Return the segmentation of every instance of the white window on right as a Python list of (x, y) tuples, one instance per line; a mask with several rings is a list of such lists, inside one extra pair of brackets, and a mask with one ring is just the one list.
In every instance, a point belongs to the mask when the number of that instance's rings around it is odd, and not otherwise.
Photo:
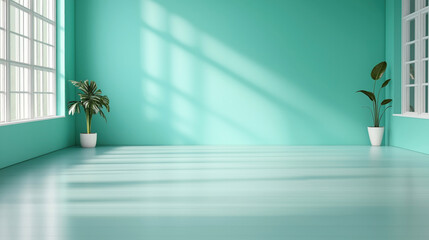
[(410, 116), (429, 118), (429, 80), (429, 51), (429, 0), (403, 0), (402, 3), (402, 88), (402, 114)]

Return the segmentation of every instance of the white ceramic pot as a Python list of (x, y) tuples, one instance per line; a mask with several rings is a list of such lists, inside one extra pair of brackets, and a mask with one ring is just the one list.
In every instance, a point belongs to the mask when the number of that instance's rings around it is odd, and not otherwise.
[(384, 131), (384, 127), (368, 127), (368, 132), (370, 140), (372, 146), (380, 146), (382, 142)]
[(81, 133), (80, 136), (80, 142), (82, 147), (85, 148), (94, 148), (96, 146), (97, 140), (97, 133), (92, 133), (88, 134), (86, 133)]

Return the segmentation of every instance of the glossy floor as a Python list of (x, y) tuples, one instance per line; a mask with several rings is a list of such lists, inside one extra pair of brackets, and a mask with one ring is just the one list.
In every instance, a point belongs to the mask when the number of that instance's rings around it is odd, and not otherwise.
[(429, 156), (396, 148), (346, 147), (100, 147), (96, 149), (69, 148), (28, 161), (0, 171), (0, 240), (51, 240), (172, 239), (202, 240), (209, 239), (303, 239), (333, 240), (376, 239), (429, 239)]

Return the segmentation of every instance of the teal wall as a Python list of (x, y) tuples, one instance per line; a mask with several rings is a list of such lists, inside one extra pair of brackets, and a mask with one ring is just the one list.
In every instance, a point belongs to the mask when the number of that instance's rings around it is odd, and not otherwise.
[[(401, 0), (391, 0), (386, 2), (386, 58), (390, 65), (388, 73), (393, 80), (393, 85), (388, 93), (394, 100), (393, 105), (395, 114), (401, 114)], [(409, 118), (397, 116), (391, 116), (389, 120), (389, 133), (388, 137), (389, 145), (400, 147), (429, 154), (429, 119), (423, 119)]]
[[(72, 116), (63, 118), (26, 123), (4, 126), (0, 126), (0, 168), (4, 167), (66, 147), (74, 145), (75, 139), (75, 120)], [(65, 6), (63, 0), (58, 0), (58, 18), (57, 23), (58, 41), (57, 76), (59, 81), (58, 88), (59, 99), (63, 99), (67, 100), (74, 96), (74, 90), (64, 84), (64, 79), (73, 79), (75, 71), (74, 42), (74, 2), (70, 0), (66, 0)], [(64, 114), (64, 100), (61, 100), (59, 105), (62, 105), (59, 112)], [(60, 13), (65, 10), (65, 14)]]
[[(353, 93), (359, 89), (370, 89), (372, 81), (368, 75), (375, 64), (385, 59), (385, 25), (386, 13), (384, 0), (363, 0), (355, 1), (333, 0), (292, 1), (228, 0), (207, 1), (193, 0), (130, 0), (126, 1), (108, 0), (76, 0), (76, 79), (94, 79), (111, 99), (112, 112), (108, 116), (108, 125), (98, 116), (94, 121), (93, 130), (99, 134), (99, 143), (108, 145), (244, 144), (331, 145), (368, 144), (367, 126), (371, 124), (368, 110), (361, 107), (370, 105), (365, 96)], [(84, 118), (80, 115), (77, 119), (77, 129), (83, 132), (85, 128)]]

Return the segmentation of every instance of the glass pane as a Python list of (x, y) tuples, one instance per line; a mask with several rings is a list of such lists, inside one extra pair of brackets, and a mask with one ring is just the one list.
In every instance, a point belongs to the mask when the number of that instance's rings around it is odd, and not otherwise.
[(5, 0), (0, 0), (0, 28), (5, 28), (6, 24), (6, 18), (5, 20), (6, 14), (6, 4)]
[(49, 72), (45, 71), (35, 70), (34, 75), (35, 80), (34, 87), (34, 91), (37, 92), (51, 92), (51, 93), (55, 92), (55, 75), (53, 72)]
[(424, 78), (424, 83), (428, 83), (429, 66), (429, 62), (428, 61), (424, 61), (423, 63), (424, 67), (424, 76), (423, 80)]
[(425, 7), (429, 6), (429, 0), (424, 0), (424, 7)]
[(409, 45), (408, 46), (408, 57), (407, 61), (411, 61), (415, 60), (415, 44), (411, 44)]
[(428, 58), (429, 57), (428, 52), (428, 48), (429, 44), (428, 43), (428, 39), (424, 40), (424, 47), (423, 45), (424, 49), (423, 53), (424, 51), (424, 58)]
[(29, 70), (28, 68), (12, 66), (10, 68), (10, 91), (29, 92), (30, 90), (30, 79)]
[(29, 43), (29, 39), (11, 33), (10, 36), (10, 57), (12, 61), (20, 62), (23, 63), (30, 64), (30, 56)]
[(54, 45), (55, 37), (54, 26), (51, 24), (36, 17), (34, 23), (34, 38), (39, 41), (52, 45)]
[(408, 101), (407, 112), (415, 112), (415, 87), (409, 87), (408, 90)]
[(0, 30), (0, 58), (2, 59), (6, 59), (6, 34), (4, 30)]
[(12, 0), (12, 1), (17, 3), (27, 8), (30, 8), (30, 0)]
[(0, 64), (0, 92), (5, 92), (6, 74), (6, 66), (4, 64)]
[(408, 4), (408, 14), (410, 14), (416, 11), (416, 0), (406, 0)]
[(26, 36), (28, 37), (30, 32), (30, 24), (29, 19), (30, 21), (30, 15), (26, 12), (19, 9), (11, 5), (10, 10), (10, 30), (15, 33)]
[(39, 14), (51, 20), (55, 21), (55, 0), (34, 0), (34, 11)]
[(423, 33), (424, 31), (424, 36), (428, 36), (428, 29), (429, 31), (428, 26), (428, 13), (427, 13), (425, 14), (424, 15), (424, 29)]
[(35, 42), (34, 45), (34, 61), (35, 65), (51, 68), (55, 68), (55, 63), (54, 61), (55, 57), (54, 52), (54, 48), (50, 46), (40, 43)]
[(415, 82), (415, 65), (413, 62), (412, 64), (408, 64), (407, 69), (408, 80), (407, 84), (414, 84)]
[(429, 105), (428, 98), (429, 100), (428, 95), (428, 86), (424, 86), (425, 91), (424, 92), (425, 98), (424, 105), (425, 105), (424, 109), (424, 113), (429, 113), (429, 110), (428, 103)]
[(0, 122), (5, 122), (6, 120), (6, 95), (2, 93), (0, 93)]
[(35, 116), (36, 118), (40, 117), (51, 116), (55, 115), (55, 95), (53, 94), (35, 94), (34, 97), (34, 106)]
[(6, 120), (6, 98), (5, 94), (0, 93), (0, 122), (5, 122)]
[(10, 96), (10, 115), (11, 121), (21, 120), (30, 118), (30, 111), (29, 104), (30, 94), (22, 93), (11, 93)]
[(408, 41), (414, 41), (415, 39), (415, 29), (416, 31), (415, 24), (415, 19), (413, 19), (408, 22), (409, 28), (409, 32)]

